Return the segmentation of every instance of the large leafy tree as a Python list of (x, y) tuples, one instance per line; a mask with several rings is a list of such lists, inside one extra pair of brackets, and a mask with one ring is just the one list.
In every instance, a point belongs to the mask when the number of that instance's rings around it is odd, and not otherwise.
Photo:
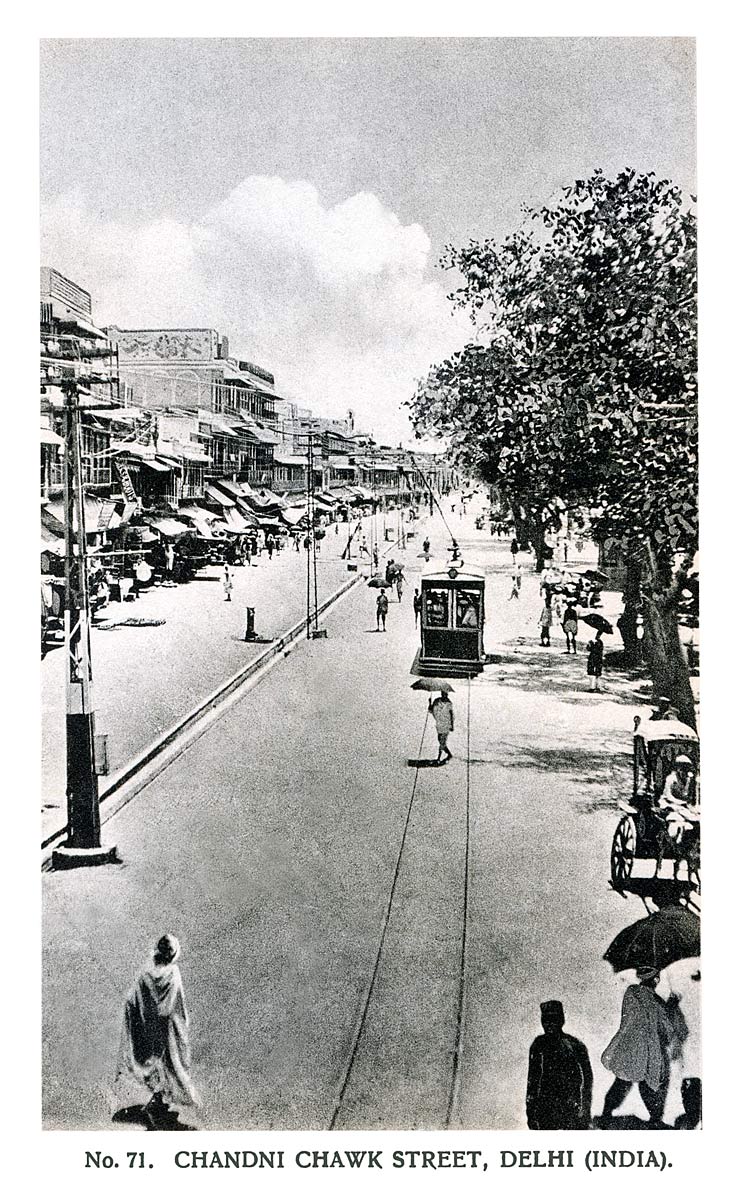
[(677, 631), (677, 603), (697, 545), (696, 224), (691, 206), (672, 183), (626, 169), (613, 180), (598, 172), (563, 189), (560, 200), (536, 210), (525, 208), (521, 228), (500, 245), (490, 240), (447, 249), (442, 265), (460, 271), (461, 281), (451, 298), (472, 317), (474, 342), (432, 370), (410, 402), (417, 431), (447, 435), (459, 462), (500, 487), (540, 555), (553, 497), (590, 516), (591, 531), (597, 539), (622, 539), (630, 566), (625, 635), (631, 645), (637, 610), (644, 614), (644, 646), (658, 690), (673, 697), (687, 721), (694, 717), (688, 672)]

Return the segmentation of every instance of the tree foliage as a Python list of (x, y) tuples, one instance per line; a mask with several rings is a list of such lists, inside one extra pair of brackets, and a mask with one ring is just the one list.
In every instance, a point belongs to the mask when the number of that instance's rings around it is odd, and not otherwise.
[(645, 561), (644, 581), (663, 606), (675, 592), (678, 572), (686, 569), (697, 546), (696, 217), (678, 188), (667, 181), (627, 169), (611, 180), (600, 171), (563, 189), (559, 201), (535, 210), (524, 208), (522, 226), (501, 245), (490, 239), (447, 250), (441, 264), (460, 273), (461, 281), (450, 300), (469, 314), (474, 326), (473, 342), (431, 371), (410, 403), (417, 432), (445, 434), (461, 464), (500, 486), (511, 502), (539, 515), (553, 495), (589, 512), (595, 538), (618, 537)]

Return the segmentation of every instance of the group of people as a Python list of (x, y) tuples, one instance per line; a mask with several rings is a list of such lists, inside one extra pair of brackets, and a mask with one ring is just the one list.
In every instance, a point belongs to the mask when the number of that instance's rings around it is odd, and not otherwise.
[[(661, 972), (654, 966), (643, 966), (636, 971), (637, 981), (626, 987), (618, 1029), (601, 1055), (601, 1063), (615, 1077), (604, 1098), (601, 1114), (592, 1119), (593, 1074), (587, 1047), (578, 1039), (564, 1032), (565, 1015), (561, 1001), (549, 1000), (540, 1005), (543, 1032), (530, 1046), (526, 1098), (527, 1123), (531, 1130), (581, 1130), (611, 1127), (616, 1113), (635, 1085), (648, 1114), (650, 1128), (667, 1128), (663, 1120), (669, 1090), (671, 1062), (681, 1058), (688, 1030), (677, 993), (672, 992), (665, 1000), (657, 992)], [(701, 1121), (701, 1080), (696, 1077), (685, 1077), (681, 1089), (682, 1112), (675, 1119), (674, 1128), (694, 1129)]]
[[(542, 585), (542, 606), (538, 622), (540, 633), (540, 646), (547, 647), (551, 645), (551, 632), (555, 619), (559, 622), (566, 641), (566, 654), (577, 654), (577, 639), (579, 628), (579, 617), (575, 601), (571, 597), (566, 599), (557, 593), (552, 593), (550, 587)], [(604, 667), (604, 646), (602, 629), (597, 629), (594, 639), (587, 644), (587, 674), (591, 691), (598, 691)]]
[[(623, 1000), (619, 1027), (600, 1057), (603, 1065), (614, 1077), (597, 1118), (592, 1118), (593, 1074), (589, 1053), (582, 1041), (566, 1032), (563, 1002), (549, 999), (540, 1005), (542, 1033), (530, 1044), (526, 1096), (527, 1125), (532, 1130), (582, 1130), (611, 1127), (617, 1111), (635, 1086), (647, 1111), (649, 1128), (669, 1128), (663, 1122), (669, 1088), (671, 1063), (681, 1057), (688, 1030), (678, 994), (672, 992), (664, 1000), (657, 992), (661, 972), (653, 965), (636, 969), (637, 981), (627, 987)], [(182, 1121), (183, 1110), (192, 1111), (201, 1103), (192, 1079), (188, 1015), (179, 967), (180, 945), (172, 934), (163, 935), (153, 950), (152, 959), (140, 972), (126, 997), (114, 1087), (115, 1117), (130, 1120), (134, 1109), (139, 1120), (151, 1130), (172, 1130), (193, 1128)], [(674, 1129), (695, 1129), (701, 1122), (701, 1080), (690, 1076), (683, 1079), (681, 1091), (682, 1112), (675, 1118)], [(436, 722), (442, 722), (441, 748), (448, 756), (446, 730), (452, 727), (452, 707), (445, 694), (431, 702)]]

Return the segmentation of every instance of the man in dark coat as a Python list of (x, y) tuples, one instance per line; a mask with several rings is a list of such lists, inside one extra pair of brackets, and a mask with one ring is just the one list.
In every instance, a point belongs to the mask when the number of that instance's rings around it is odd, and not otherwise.
[(541, 1021), (545, 1032), (535, 1039), (530, 1047), (526, 1103), (528, 1127), (533, 1130), (578, 1130), (590, 1128), (593, 1075), (587, 1050), (580, 1040), (563, 1032), (564, 1014), (562, 1002), (551, 1000), (541, 1004)]

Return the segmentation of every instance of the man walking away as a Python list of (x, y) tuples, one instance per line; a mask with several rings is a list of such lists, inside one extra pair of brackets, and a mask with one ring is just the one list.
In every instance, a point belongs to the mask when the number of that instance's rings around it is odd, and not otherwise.
[(581, 1041), (563, 1031), (565, 1017), (562, 1002), (551, 1000), (540, 1004), (543, 1033), (534, 1040), (530, 1048), (526, 1101), (527, 1122), (530, 1130), (581, 1130), (590, 1129), (593, 1076), (587, 1049)]
[(550, 646), (550, 630), (553, 619), (550, 596), (544, 601), (544, 605), (539, 618), (539, 624), (541, 632), (540, 637), (540, 642), (541, 646)]
[(576, 642), (576, 638), (578, 630), (578, 620), (577, 611), (571, 600), (567, 605), (564, 611), (562, 623), (562, 627), (566, 638), (567, 648), (566, 653), (577, 653)]
[(423, 544), (423, 550), (425, 558), (425, 561), (428, 561), (430, 552), (430, 542), (429, 538), (425, 537)]
[(516, 563), (517, 555), (519, 551), (519, 544), (515, 536), (514, 538), (513, 536), (510, 547), (510, 552), (512, 556), (513, 566), (517, 564)]
[(590, 679), (590, 691), (598, 691), (599, 687), (599, 680), (602, 675), (604, 654), (604, 646), (601, 631), (598, 629), (595, 639), (588, 645), (587, 673)]
[(430, 701), (429, 708), (434, 720), (438, 739), (438, 764), (442, 761), (449, 762), (452, 756), (447, 744), (449, 734), (454, 731), (454, 708), (446, 692), (442, 690), (439, 697)]
[(422, 606), (422, 597), (418, 588), (415, 588), (413, 600), (413, 606), (415, 621), (415, 627), (417, 627), (421, 616)]
[(381, 589), (378, 595), (376, 605), (377, 630), (380, 631), (382, 626), (382, 631), (386, 632), (386, 619), (389, 605), (388, 598), (384, 591)]
[(123, 1025), (116, 1070), (115, 1092), (118, 1111), (147, 1099), (142, 1111), (149, 1130), (190, 1128), (178, 1123), (178, 1115), (169, 1106), (189, 1107), (200, 1104), (190, 1076), (191, 1058), (189, 1042), (189, 1022), (180, 970), (176, 964), (180, 954), (179, 943), (173, 935), (166, 934), (157, 942), (152, 963), (143, 968), (126, 998)]
[(233, 571), (228, 562), (225, 562), (222, 580), (225, 596), (225, 601), (230, 602), (232, 598), (232, 592), (234, 584), (234, 580)]
[(651, 966), (636, 969), (638, 982), (627, 987), (623, 1000), (620, 1027), (601, 1056), (602, 1064), (616, 1077), (606, 1095), (602, 1112), (595, 1123), (598, 1128), (607, 1128), (613, 1114), (636, 1084), (649, 1115), (651, 1128), (661, 1128), (670, 1077), (670, 1060), (681, 1057), (681, 1045), (688, 1035), (688, 1028), (679, 1006), (679, 996), (674, 992), (664, 1001), (656, 992), (660, 970)]

